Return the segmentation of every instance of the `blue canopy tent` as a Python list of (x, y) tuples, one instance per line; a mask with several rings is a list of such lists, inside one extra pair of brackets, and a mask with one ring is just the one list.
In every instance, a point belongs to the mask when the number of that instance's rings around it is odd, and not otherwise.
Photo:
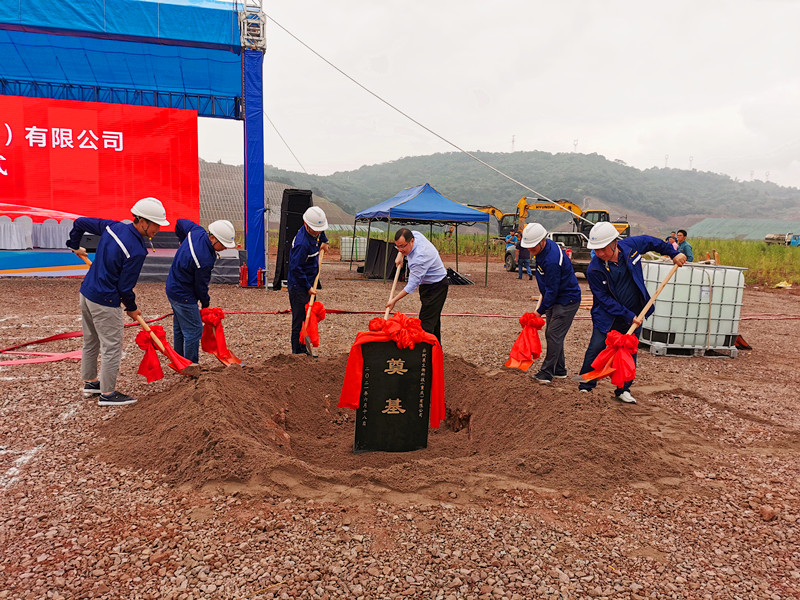
[[(369, 227), (373, 221), (388, 223), (386, 241), (388, 245), (391, 223), (405, 224), (418, 223), (429, 223), (432, 232), (433, 225), (447, 225), (451, 224), (455, 226), (456, 262), (456, 270), (458, 270), (458, 224), (467, 224), (471, 225), (480, 222), (486, 222), (486, 262), (485, 285), (488, 285), (489, 221), (490, 215), (451, 200), (434, 189), (429, 183), (404, 189), (393, 197), (356, 214), (354, 222), (354, 234), (357, 221), (368, 221), (367, 239), (369, 236)], [(383, 274), (385, 280), (388, 264), (388, 252)]]

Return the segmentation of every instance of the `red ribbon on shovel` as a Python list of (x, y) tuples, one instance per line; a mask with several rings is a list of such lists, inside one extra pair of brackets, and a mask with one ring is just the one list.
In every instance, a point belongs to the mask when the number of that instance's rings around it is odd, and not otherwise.
[(369, 320), (369, 332), (359, 332), (349, 354), (344, 381), (338, 407), (345, 408), (358, 409), (360, 402), (363, 366), (362, 343), (394, 341), (399, 348), (413, 348), (418, 343), (428, 343), (433, 346), (432, 359), (431, 401), (429, 421), (431, 427), (438, 428), (445, 415), (443, 363), (443, 353), (439, 341), (434, 335), (424, 331), (421, 327), (421, 322), (418, 318), (409, 317), (402, 313), (395, 313), (389, 320), (378, 317)]
[(510, 352), (509, 358), (505, 363), (506, 367), (527, 371), (533, 363), (541, 354), (542, 350), (539, 332), (545, 323), (544, 319), (536, 314), (531, 312), (522, 314), (519, 320), (522, 329)]
[(136, 343), (145, 353), (137, 373), (146, 377), (148, 384), (164, 377), (156, 349), (161, 350), (170, 360), (169, 366), (178, 373), (191, 364), (189, 360), (179, 355), (166, 341), (166, 335), (162, 327), (157, 324), (147, 329), (139, 331), (135, 339)]
[[(607, 348), (598, 355), (591, 365), (595, 369), (580, 376), (585, 380), (599, 379), (611, 375), (611, 382), (618, 388), (623, 387), (625, 382), (635, 380), (636, 372), (636, 367), (632, 357), (638, 350), (638, 338), (633, 333), (638, 326), (633, 322), (625, 335), (612, 329), (607, 335), (606, 342)], [(643, 320), (656, 299), (680, 266), (675, 264), (661, 283), (653, 295), (638, 315)]]
[(636, 367), (633, 356), (638, 350), (638, 339), (636, 335), (624, 334), (612, 329), (606, 336), (606, 349), (601, 352), (591, 364), (595, 371), (583, 375), (584, 379), (589, 379), (588, 375), (598, 372), (598, 378), (606, 375), (601, 372), (608, 365), (611, 383), (621, 389), (626, 382), (635, 379)]
[(319, 347), (319, 322), (325, 319), (326, 313), (324, 306), (320, 301), (306, 304), (307, 317), (301, 329), (299, 339), (300, 343), (304, 343), (307, 335), (311, 341), (313, 347)]
[(225, 365), (240, 364), (241, 360), (232, 353), (227, 346), (222, 321), (225, 316), (223, 310), (218, 307), (201, 309), (201, 319), (204, 325), (201, 340), (201, 347), (203, 351), (213, 354)]

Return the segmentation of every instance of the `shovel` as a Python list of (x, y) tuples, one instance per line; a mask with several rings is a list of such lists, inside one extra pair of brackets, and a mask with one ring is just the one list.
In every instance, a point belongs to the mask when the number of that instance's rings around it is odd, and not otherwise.
[(310, 319), (311, 309), (316, 297), (316, 292), (320, 274), (324, 251), (320, 248), (319, 253), (319, 257), (318, 272), (315, 278), (312, 288), (315, 293), (312, 295), (308, 305), (307, 312), (303, 328), (306, 333), (304, 337), (304, 341), (308, 354), (314, 358), (319, 357), (307, 331), (307, 327)]
[[(395, 274), (392, 286), (389, 297), (387, 302), (391, 300), (394, 296), (396, 285), (399, 279), (400, 272), (402, 267), (398, 267), (395, 264)], [(389, 316), (390, 309), (386, 308), (384, 316), (384, 319), (387, 320)]]
[[(675, 264), (655, 291), (638, 316), (642, 319), (644, 319), (648, 311), (662, 291), (679, 267), (679, 265)], [(611, 365), (615, 356), (612, 356), (603, 367), (581, 375), (584, 380), (600, 379), (609, 375), (616, 370)], [(625, 334), (630, 335), (636, 330), (637, 326), (634, 321)]]

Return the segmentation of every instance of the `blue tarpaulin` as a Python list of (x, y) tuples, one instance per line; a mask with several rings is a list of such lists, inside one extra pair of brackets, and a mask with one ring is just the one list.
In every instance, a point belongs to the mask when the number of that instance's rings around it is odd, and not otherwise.
[(404, 189), (393, 197), (370, 208), (361, 211), (356, 214), (356, 220), (426, 221), (447, 223), (468, 222), (489, 222), (489, 214), (471, 208), (451, 200), (427, 184)]

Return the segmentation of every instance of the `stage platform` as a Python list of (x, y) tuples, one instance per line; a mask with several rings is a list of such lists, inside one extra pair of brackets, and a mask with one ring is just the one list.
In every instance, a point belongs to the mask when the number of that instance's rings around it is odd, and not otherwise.
[[(88, 265), (68, 250), (50, 249), (0, 250), (0, 277), (47, 277), (84, 276), (88, 270)], [(166, 281), (172, 261), (176, 251), (174, 248), (158, 248), (149, 250), (138, 281)], [(212, 272), (211, 283), (220, 283), (239, 284), (239, 252), (234, 249), (221, 252)], [(94, 260), (95, 254), (89, 252), (89, 259)]]

